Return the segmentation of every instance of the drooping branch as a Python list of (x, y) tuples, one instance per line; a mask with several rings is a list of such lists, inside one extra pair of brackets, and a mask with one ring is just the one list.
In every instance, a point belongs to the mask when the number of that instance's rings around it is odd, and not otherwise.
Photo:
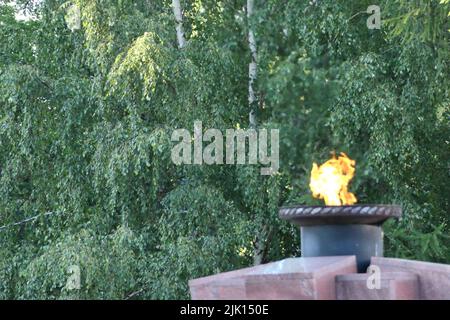
[(6, 225), (0, 226), (0, 231), (4, 229), (6, 229), (10, 227), (17, 226), (24, 224), (28, 222), (34, 221), (43, 216), (48, 216), (56, 214), (61, 214), (61, 212), (57, 211), (59, 212), (47, 212), (40, 214), (34, 215), (36, 216), (29, 217), (21, 221), (16, 222)]

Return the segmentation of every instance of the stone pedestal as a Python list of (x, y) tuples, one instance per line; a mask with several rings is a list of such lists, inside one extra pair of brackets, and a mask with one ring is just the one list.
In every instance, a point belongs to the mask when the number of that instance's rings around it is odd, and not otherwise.
[(450, 265), (399, 259), (376, 257), (371, 257), (371, 265), (379, 277), (379, 285), (372, 289), (373, 285), (368, 285), (367, 280), (370, 276), (373, 280), (374, 274), (356, 273), (357, 265), (355, 256), (334, 256), (330, 257), (312, 257), (292, 258), (253, 267), (223, 273), (189, 281), (191, 296), (193, 300), (262, 300), (266, 299), (277, 300), (307, 299), (350, 300), (403, 300), (426, 299), (441, 299), (450, 300)]
[(372, 257), (371, 264), (379, 267), (382, 273), (387, 272), (407, 272), (416, 274), (419, 278), (419, 298), (426, 300), (450, 300), (450, 265), (426, 262), (392, 258)]
[(354, 256), (336, 256), (330, 257), (292, 258), (257, 266), (219, 274), (202, 278), (191, 280), (189, 284), (192, 299), (197, 300), (207, 299), (222, 300), (270, 299), (274, 300), (295, 299), (336, 299), (335, 279), (336, 275), (354, 273), (356, 272), (356, 260)]
[(378, 275), (360, 274), (338, 275), (336, 279), (337, 300), (415, 300), (419, 298), (419, 293), (418, 289), (419, 283), (419, 279), (416, 274), (403, 272), (382, 272), (374, 283), (371, 278)]

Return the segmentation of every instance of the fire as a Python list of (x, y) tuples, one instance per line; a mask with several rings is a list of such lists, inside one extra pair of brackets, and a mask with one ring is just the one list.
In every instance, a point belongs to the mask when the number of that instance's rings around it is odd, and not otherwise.
[(348, 185), (351, 179), (353, 178), (355, 170), (355, 161), (349, 158), (343, 151), (338, 158), (334, 153), (330, 160), (319, 166), (314, 162), (311, 173), (310, 188), (315, 198), (324, 199), (326, 205), (336, 206), (343, 205), (350, 205), (356, 203), (357, 200), (355, 195), (348, 191)]

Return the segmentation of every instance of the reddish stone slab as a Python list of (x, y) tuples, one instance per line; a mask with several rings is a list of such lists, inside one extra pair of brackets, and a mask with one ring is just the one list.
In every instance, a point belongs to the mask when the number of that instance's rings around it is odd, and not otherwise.
[(338, 300), (415, 300), (419, 298), (418, 286), (418, 277), (416, 274), (404, 272), (382, 272), (380, 275), (379, 288), (374, 288), (370, 289), (367, 283), (370, 274), (354, 274), (338, 275), (336, 278), (336, 294)]
[(336, 299), (335, 278), (337, 274), (356, 273), (356, 261), (354, 256), (337, 256), (330, 257), (291, 258), (258, 266), (222, 273), (189, 281), (191, 296), (193, 300), (212, 299), (227, 299), (231, 300), (260, 299)]
[(382, 272), (408, 272), (417, 274), (419, 278), (419, 298), (427, 300), (450, 300), (450, 265), (410, 260), (392, 258), (372, 257), (371, 264), (379, 267)]

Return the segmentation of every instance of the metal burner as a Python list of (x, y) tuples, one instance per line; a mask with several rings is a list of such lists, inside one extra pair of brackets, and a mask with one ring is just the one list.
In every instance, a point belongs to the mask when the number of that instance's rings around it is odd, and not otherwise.
[(345, 206), (300, 206), (282, 207), (279, 211), (279, 215), (281, 219), (288, 220), (301, 227), (301, 251), (303, 257), (327, 256), (350, 255), (355, 255), (357, 260), (358, 268), (358, 272), (365, 272), (370, 263), (370, 257), (383, 257), (383, 234), (381, 226), (389, 218), (399, 218), (402, 214), (402, 210), (400, 206), (392, 205), (349, 205)]

